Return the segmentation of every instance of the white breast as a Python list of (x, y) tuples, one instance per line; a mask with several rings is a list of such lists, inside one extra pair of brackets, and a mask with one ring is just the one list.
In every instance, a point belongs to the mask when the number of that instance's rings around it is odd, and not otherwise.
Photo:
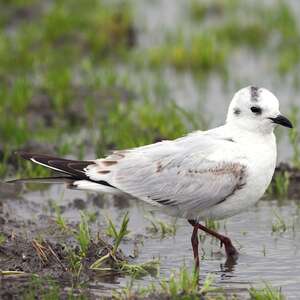
[(199, 213), (199, 219), (205, 219), (209, 218), (216, 219), (223, 219), (234, 215), (245, 210), (256, 203), (264, 194), (272, 179), (276, 164), (276, 156), (277, 156), (275, 135), (272, 133), (271, 135), (258, 137), (249, 135), (246, 139), (241, 139), (237, 142), (243, 144), (246, 155), (245, 163), (247, 166), (247, 174), (246, 183), (244, 187), (237, 191), (223, 202), (209, 209)]

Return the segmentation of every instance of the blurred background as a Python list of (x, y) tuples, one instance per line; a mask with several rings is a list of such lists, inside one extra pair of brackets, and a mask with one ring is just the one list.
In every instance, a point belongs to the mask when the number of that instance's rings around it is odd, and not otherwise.
[[(268, 88), (280, 99), (282, 112), (290, 116), (295, 124), (298, 117), (300, 78), (300, 31), (297, 16), (300, 12), (300, 2), (295, 0), (238, 1), (234, 0), (190, 0), (186, 1), (152, 0), (109, 1), (105, 0), (0, 0), (0, 177), (15, 174), (19, 167), (11, 155), (12, 151), (21, 148), (32, 151), (82, 158), (90, 158), (103, 155), (112, 149), (132, 147), (182, 135), (189, 131), (220, 125), (224, 122), (228, 105), (235, 91), (251, 84)], [(280, 160), (292, 160), (295, 164), (300, 162), (296, 155), (298, 139), (294, 131), (287, 139), (279, 133), (280, 143)], [(47, 171), (27, 165), (18, 172), (39, 174)]]

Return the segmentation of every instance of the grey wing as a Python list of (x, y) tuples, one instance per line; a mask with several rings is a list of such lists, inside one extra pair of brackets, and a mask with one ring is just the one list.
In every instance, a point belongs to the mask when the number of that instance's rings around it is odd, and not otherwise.
[(237, 162), (210, 161), (202, 157), (189, 156), (184, 158), (175, 155), (171, 157), (167, 156), (154, 161), (143, 157), (138, 161), (134, 156), (124, 161), (114, 173), (112, 180), (112, 184), (119, 189), (127, 193), (143, 200), (159, 206), (172, 208), (188, 212), (195, 210), (199, 210), (206, 209), (224, 201), (227, 197), (231, 195), (245, 183), (246, 166)]

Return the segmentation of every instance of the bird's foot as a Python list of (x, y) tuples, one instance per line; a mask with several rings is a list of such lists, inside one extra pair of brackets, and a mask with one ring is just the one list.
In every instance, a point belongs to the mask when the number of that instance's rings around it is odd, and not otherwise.
[(239, 254), (235, 247), (233, 245), (231, 241), (228, 237), (224, 237), (224, 235), (220, 240), (221, 244), (221, 248), (224, 244), (226, 254), (228, 259), (232, 259), (235, 260), (237, 259)]

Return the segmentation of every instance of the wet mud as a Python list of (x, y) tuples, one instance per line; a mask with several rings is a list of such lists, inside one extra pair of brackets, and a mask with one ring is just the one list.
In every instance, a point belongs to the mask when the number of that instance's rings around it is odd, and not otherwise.
[[(117, 252), (114, 259), (110, 258), (104, 261), (101, 266), (103, 269), (108, 268), (112, 271), (106, 273), (91, 270), (91, 265), (100, 258), (111, 252), (112, 246), (108, 243), (100, 239), (91, 242), (83, 259), (81, 259), (79, 269), (72, 260), (76, 256), (81, 256), (79, 247), (73, 244), (66, 238), (65, 242), (55, 242), (45, 239), (30, 239), (13, 234), (5, 234), (5, 241), (0, 246), (0, 287), (0, 299), (21, 299), (23, 293), (29, 293), (33, 285), (36, 289), (35, 294), (38, 295), (39, 286), (36, 286), (37, 279), (43, 286), (53, 282), (57, 290), (57, 294), (63, 299), (67, 295), (66, 288), (72, 288), (72, 294), (76, 293), (76, 289), (80, 289), (80, 295), (93, 299), (85, 283), (91, 281), (95, 281), (95, 277), (102, 278), (118, 276), (122, 276), (118, 272), (113, 270), (116, 266), (116, 261), (126, 261), (124, 254), (120, 251)], [(54, 287), (49, 285), (49, 292)]]

